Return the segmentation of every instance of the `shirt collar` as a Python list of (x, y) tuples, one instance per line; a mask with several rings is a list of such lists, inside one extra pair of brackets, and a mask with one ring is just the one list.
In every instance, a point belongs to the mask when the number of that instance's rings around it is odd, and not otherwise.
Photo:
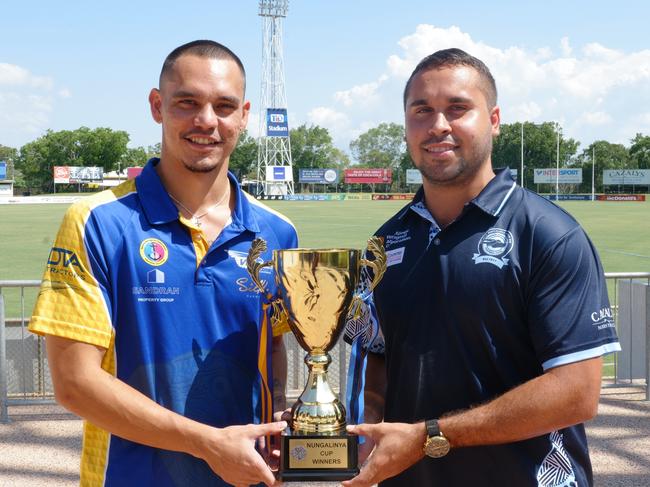
[(512, 178), (509, 168), (496, 170), (496, 175), (471, 202), (473, 204), (487, 213), (493, 216), (498, 216), (512, 195), (516, 187), (516, 183)]
[[(511, 177), (509, 168), (497, 170), (495, 176), (485, 187), (471, 203), (490, 215), (498, 216), (514, 191), (516, 183)], [(435, 227), (439, 227), (437, 223), (427, 208), (424, 201), (424, 188), (420, 187), (413, 198), (411, 202), (398, 216), (399, 220), (403, 218), (411, 211), (432, 223)]]
[[(159, 158), (152, 158), (148, 162), (141, 173), (136, 179), (136, 187), (146, 217), (150, 224), (163, 224), (178, 220), (179, 212), (162, 183), (155, 169), (156, 165), (160, 162)], [(228, 172), (228, 177), (232, 187), (235, 191), (235, 206), (232, 216), (232, 226), (247, 229), (255, 233), (259, 232), (259, 226), (250, 204), (233, 173)]]

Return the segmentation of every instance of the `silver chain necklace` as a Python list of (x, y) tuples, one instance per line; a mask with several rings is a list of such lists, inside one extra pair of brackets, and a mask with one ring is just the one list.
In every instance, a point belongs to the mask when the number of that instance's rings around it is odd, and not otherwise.
[(211, 206), (205, 211), (199, 215), (197, 215), (178, 200), (170, 193), (168, 193), (170, 197), (173, 201), (190, 215), (190, 219), (192, 224), (200, 228), (203, 226), (200, 220), (211, 212), (216, 208), (222, 204), (226, 197), (230, 195), (230, 186), (220, 200)]

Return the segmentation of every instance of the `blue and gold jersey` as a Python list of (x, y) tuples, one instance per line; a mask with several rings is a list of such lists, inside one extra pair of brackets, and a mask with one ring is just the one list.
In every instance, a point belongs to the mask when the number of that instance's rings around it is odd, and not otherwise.
[[(180, 216), (155, 171), (156, 160), (151, 160), (138, 178), (83, 200), (69, 207), (49, 256), (43, 282), (30, 325), (31, 332), (58, 336), (103, 347), (107, 350), (102, 366), (105, 370), (167, 408), (192, 419), (218, 427), (259, 422), (270, 413), (271, 405), (266, 384), (270, 383), (270, 332), (261, 312), (264, 300), (247, 272), (246, 259), (253, 238), (263, 237), (269, 246), (262, 258), (270, 260), (273, 249), (297, 247), (297, 236), (292, 223), (242, 191), (234, 177), (229, 175), (237, 202), (230, 222), (210, 246), (199, 228)], [(151, 448), (114, 436), (87, 422), (85, 426), (81, 467), (81, 486), (128, 486), (225, 485), (204, 462), (186, 454)], [(260, 277), (274, 293), (274, 281), (271, 268), (263, 269)]]

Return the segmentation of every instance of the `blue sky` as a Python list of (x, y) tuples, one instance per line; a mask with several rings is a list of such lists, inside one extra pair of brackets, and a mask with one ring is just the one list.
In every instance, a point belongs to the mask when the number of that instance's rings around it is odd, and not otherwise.
[[(481, 58), (492, 70), (498, 85), (503, 121), (560, 121), (565, 134), (580, 141), (582, 149), (598, 138), (626, 144), (638, 131), (650, 136), (650, 37), (646, 20), (650, 17), (650, 2), (638, 0), (619, 2), (590, 1), (496, 2), (459, 0), (455, 2), (362, 0), (358, 1), (292, 0), (284, 24), (285, 71), (290, 125), (317, 124), (328, 127), (338, 147), (347, 151), (351, 139), (381, 122), (402, 122), (401, 92), (407, 76), (420, 58), (438, 49), (457, 46)], [(129, 132), (132, 146), (155, 144), (160, 138), (160, 128), (151, 120), (147, 102), (148, 91), (155, 85), (163, 58), (177, 45), (199, 38), (210, 38), (228, 45), (242, 58), (248, 73), (248, 96), (254, 108), (249, 130), (254, 136), (258, 130), (262, 36), (257, 1), (168, 1), (48, 2), (39, 0), (30, 2), (4, 1), (0, 9), (0, 144), (18, 147), (40, 136), (48, 129), (57, 130), (104, 126)]]

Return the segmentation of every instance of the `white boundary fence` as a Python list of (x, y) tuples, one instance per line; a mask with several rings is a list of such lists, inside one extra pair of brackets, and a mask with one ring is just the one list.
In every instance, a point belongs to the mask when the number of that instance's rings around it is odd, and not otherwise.
[[(25, 289), (40, 287), (39, 280), (0, 280), (0, 423), (9, 422), (8, 406), (54, 403), (54, 394), (45, 352), (44, 339), (28, 332), (29, 315), (25, 309)], [(627, 384), (640, 384), (646, 387), (646, 399), (650, 401), (650, 388), (647, 381), (650, 376), (650, 272), (631, 273), (606, 273), (618, 333), (623, 351), (616, 354), (615, 360), (607, 360), (603, 372), (603, 387)], [(307, 369), (303, 361), (305, 354), (292, 335), (285, 336), (288, 358), (287, 398), (292, 402), (300, 395), (307, 381)], [(330, 383), (336, 392), (346, 391), (347, 367), (350, 347), (341, 340), (331, 352), (332, 362), (328, 370)], [(20, 302), (20, 317), (5, 316), (6, 290), (18, 291)]]

